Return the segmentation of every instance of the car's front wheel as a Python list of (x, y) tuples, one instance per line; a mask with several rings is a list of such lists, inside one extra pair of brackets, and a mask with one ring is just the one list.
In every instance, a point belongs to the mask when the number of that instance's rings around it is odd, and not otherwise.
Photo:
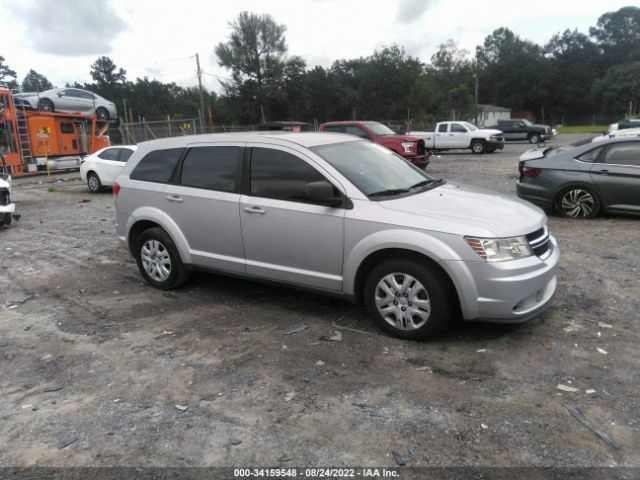
[(541, 138), (539, 134), (535, 133), (531, 134), (528, 136), (529, 143), (534, 144), (535, 142), (535, 144), (539, 143)]
[(448, 282), (440, 272), (412, 259), (400, 258), (385, 261), (372, 270), (365, 281), (363, 296), (365, 305), (369, 313), (380, 327), (391, 335), (401, 338), (417, 340), (433, 338), (447, 325), (454, 313), (453, 303), (454, 299)]
[(481, 154), (485, 153), (486, 147), (486, 145), (484, 141), (480, 140), (474, 140), (471, 145), (471, 149), (474, 154)]
[(582, 186), (576, 186), (565, 189), (556, 197), (555, 206), (556, 210), (561, 215), (568, 218), (592, 218), (598, 215), (601, 209), (601, 202), (597, 194), (590, 189)]
[(179, 287), (188, 279), (188, 273), (183, 265), (176, 247), (170, 236), (160, 227), (153, 227), (141, 233), (135, 242), (135, 257), (140, 271), (144, 278), (154, 287), (167, 290)]
[(106, 122), (110, 120), (110, 116), (108, 110), (103, 107), (99, 107), (96, 111), (96, 116), (99, 121), (101, 121)]

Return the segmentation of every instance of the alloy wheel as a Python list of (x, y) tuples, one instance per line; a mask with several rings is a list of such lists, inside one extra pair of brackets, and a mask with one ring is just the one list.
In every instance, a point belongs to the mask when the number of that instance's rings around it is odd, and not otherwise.
[(574, 189), (568, 191), (562, 196), (560, 205), (563, 212), (569, 217), (575, 218), (584, 217), (591, 215), (595, 207), (595, 200), (592, 194), (585, 190), (581, 189)]

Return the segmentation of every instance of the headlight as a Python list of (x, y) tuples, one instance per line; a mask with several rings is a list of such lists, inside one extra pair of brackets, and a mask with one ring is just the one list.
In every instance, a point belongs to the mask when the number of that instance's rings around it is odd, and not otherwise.
[(402, 144), (405, 153), (411, 153), (415, 144), (415, 142), (403, 142)]
[(468, 237), (464, 237), (468, 245), (484, 260), (488, 262), (496, 262), (514, 260), (531, 256), (532, 252), (526, 238), (524, 236), (511, 238), (495, 239)]
[(499, 137), (499, 135), (491, 135), (490, 138), (492, 140), (497, 140)]

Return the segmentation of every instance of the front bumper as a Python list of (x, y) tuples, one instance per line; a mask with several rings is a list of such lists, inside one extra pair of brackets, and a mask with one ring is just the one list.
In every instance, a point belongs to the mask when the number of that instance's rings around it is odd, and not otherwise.
[(541, 135), (541, 139), (546, 140), (550, 139), (558, 135), (558, 133), (556, 129), (552, 129), (551, 132), (543, 132)]
[(495, 150), (496, 149), (500, 150), (504, 149), (505, 140), (490, 140), (486, 142), (486, 144), (487, 148)]
[(518, 197), (528, 201), (544, 209), (551, 209), (553, 206), (553, 192), (546, 185), (539, 182), (535, 183), (527, 183), (519, 180), (516, 184), (516, 190)]
[(427, 155), (423, 155), (419, 156), (414, 156), (404, 157), (406, 160), (419, 167), (423, 169), (427, 167), (429, 163), (429, 156)]
[(443, 266), (455, 280), (464, 320), (487, 321), (506, 323), (518, 323), (526, 321), (538, 315), (548, 308), (555, 294), (557, 284), (556, 269), (560, 256), (560, 251), (554, 238), (550, 236), (551, 254), (545, 259), (535, 256), (513, 261), (489, 263), (482, 261), (443, 261)]

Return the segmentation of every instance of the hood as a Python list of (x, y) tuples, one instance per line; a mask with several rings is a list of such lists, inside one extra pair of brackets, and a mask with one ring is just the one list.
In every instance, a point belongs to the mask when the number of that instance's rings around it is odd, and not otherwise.
[(381, 135), (377, 137), (382, 141), (388, 140), (394, 143), (407, 142), (417, 142), (423, 138), (411, 135), (405, 135), (397, 134), (395, 135)]
[(529, 234), (545, 225), (548, 219), (542, 210), (535, 206), (514, 196), (506, 195), (482, 188), (468, 185), (448, 183), (428, 191), (415, 195), (379, 202), (380, 206), (386, 209), (404, 213), (414, 216), (412, 226), (465, 235), (485, 236), (502, 238)]

